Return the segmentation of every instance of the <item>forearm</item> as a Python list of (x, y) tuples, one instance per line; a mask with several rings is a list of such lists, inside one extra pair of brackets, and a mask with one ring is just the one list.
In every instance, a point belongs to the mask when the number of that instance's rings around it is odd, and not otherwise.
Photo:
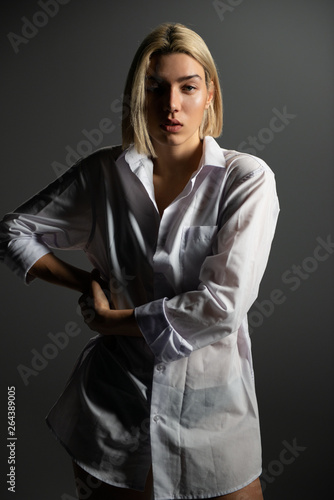
[(35, 278), (38, 278), (54, 284), (62, 286), (78, 291), (82, 293), (86, 293), (90, 285), (90, 273), (81, 269), (75, 267), (63, 261), (51, 253), (49, 253), (40, 258), (30, 269), (28, 275), (28, 282)]
[[(126, 310), (111, 310), (104, 313), (100, 320), (97, 318), (92, 328), (107, 336), (112, 335), (130, 336), (142, 337), (142, 334), (135, 319), (134, 312), (133, 308)], [(98, 329), (93, 327), (98, 326)]]

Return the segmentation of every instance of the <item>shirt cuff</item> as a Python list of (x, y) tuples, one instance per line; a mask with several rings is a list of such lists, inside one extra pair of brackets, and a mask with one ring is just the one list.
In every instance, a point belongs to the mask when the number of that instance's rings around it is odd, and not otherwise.
[(193, 349), (191, 345), (174, 329), (168, 320), (165, 311), (165, 304), (167, 299), (163, 298), (135, 308), (135, 317), (138, 325), (148, 345), (157, 359), (162, 362), (170, 362), (190, 355)]
[(30, 238), (21, 238), (17, 240), (13, 240), (9, 243), (8, 250), (6, 254), (4, 262), (19, 278), (23, 280), (26, 285), (30, 284), (33, 280), (28, 277), (28, 273), (32, 266), (42, 257), (50, 252), (49, 247), (39, 242), (34, 241)]

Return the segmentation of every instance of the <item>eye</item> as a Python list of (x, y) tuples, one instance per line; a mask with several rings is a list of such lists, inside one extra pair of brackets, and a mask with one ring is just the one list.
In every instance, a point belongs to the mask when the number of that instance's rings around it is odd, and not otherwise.
[(158, 94), (162, 93), (163, 90), (161, 86), (157, 83), (149, 83), (147, 84), (146, 85), (145, 90), (148, 92), (154, 93), (158, 93)]
[(192, 85), (185, 85), (183, 88), (183, 90), (189, 93), (190, 93), (196, 90), (196, 87)]
[(160, 93), (161, 91), (161, 82), (157, 81), (158, 80), (154, 78), (149, 76), (146, 76), (145, 83), (145, 89), (147, 92)]
[(151, 84), (146, 84), (145, 89), (147, 91), (153, 91), (157, 90), (158, 86), (155, 84), (153, 84), (149, 83)]

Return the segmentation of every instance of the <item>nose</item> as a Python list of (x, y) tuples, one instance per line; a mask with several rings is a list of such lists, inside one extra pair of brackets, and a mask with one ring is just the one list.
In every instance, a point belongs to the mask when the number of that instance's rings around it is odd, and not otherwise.
[(180, 98), (179, 93), (177, 89), (171, 86), (169, 89), (166, 89), (165, 98), (164, 109), (172, 113), (179, 111), (180, 107)]

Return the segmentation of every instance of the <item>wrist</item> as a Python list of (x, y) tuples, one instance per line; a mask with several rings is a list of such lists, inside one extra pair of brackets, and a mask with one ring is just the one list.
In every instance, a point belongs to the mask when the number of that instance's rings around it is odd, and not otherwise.
[(133, 336), (142, 337), (142, 335), (135, 318), (134, 309), (124, 309), (120, 310), (110, 310), (108, 315), (110, 319), (110, 334), (116, 335), (129, 336)]
[(87, 294), (89, 293), (91, 280), (90, 273), (86, 271), (76, 268), (75, 267), (76, 274), (76, 278), (77, 284), (75, 288), (80, 292), (83, 294)]

